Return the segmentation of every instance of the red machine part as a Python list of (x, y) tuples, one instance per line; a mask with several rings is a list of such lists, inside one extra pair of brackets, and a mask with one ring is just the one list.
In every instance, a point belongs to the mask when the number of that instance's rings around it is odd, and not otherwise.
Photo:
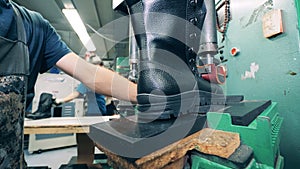
[(223, 65), (219, 65), (217, 66), (213, 64), (209, 64), (211, 65), (207, 65), (205, 66), (210, 66), (211, 72), (211, 73), (202, 74), (202, 78), (213, 83), (220, 84), (224, 84), (226, 80), (227, 73), (226, 69)]
[(230, 54), (233, 56), (237, 56), (239, 54), (240, 50), (236, 47), (232, 47), (230, 51)]

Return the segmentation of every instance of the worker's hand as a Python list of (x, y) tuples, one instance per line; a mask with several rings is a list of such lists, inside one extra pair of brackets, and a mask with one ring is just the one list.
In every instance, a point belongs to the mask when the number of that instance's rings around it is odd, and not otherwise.
[(62, 99), (55, 99), (54, 102), (55, 105), (58, 106), (64, 103), (64, 100)]

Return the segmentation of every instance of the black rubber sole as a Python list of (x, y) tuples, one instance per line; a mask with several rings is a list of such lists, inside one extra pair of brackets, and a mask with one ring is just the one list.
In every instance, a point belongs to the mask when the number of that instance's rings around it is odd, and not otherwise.
[[(121, 115), (127, 116), (128, 114), (133, 115), (138, 114), (139, 119), (148, 121), (151, 120), (162, 120), (175, 118), (183, 114), (187, 114), (191, 113), (198, 114), (204, 114), (210, 111), (220, 111), (224, 109), (226, 104), (232, 103), (236, 103), (240, 102), (244, 100), (244, 96), (240, 95), (235, 95), (227, 96), (200, 91), (196, 92), (195, 91), (191, 92), (187, 92), (180, 95), (166, 96), (162, 96), (147, 94), (139, 94), (138, 96), (139, 104), (136, 105), (128, 103), (119, 104), (117, 107)], [(152, 100), (150, 105), (149, 100)]]
[(195, 113), (199, 114), (200, 113), (205, 113), (209, 111), (215, 111), (224, 108), (226, 104), (226, 100), (237, 102), (243, 100), (243, 97), (232, 97), (228, 98), (221, 94), (215, 94), (203, 91), (198, 91), (194, 91), (184, 92), (177, 95), (167, 96), (156, 95), (150, 94), (139, 94), (137, 97), (139, 104), (137, 105), (138, 115), (139, 119), (152, 119), (150, 120), (165, 119), (176, 118), (182, 114)]

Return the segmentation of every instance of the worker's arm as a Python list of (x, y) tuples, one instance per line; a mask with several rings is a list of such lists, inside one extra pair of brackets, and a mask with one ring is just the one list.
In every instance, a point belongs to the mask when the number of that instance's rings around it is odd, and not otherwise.
[(89, 88), (93, 90), (97, 93), (104, 94), (102, 95), (112, 96), (117, 98), (121, 100), (125, 100), (133, 102), (136, 102), (137, 89), (137, 85), (120, 75), (106, 68), (94, 65), (87, 62), (74, 53), (69, 53), (60, 59), (55, 65), (66, 73), (72, 76), (83, 83)]
[(69, 102), (78, 97), (79, 95), (80, 97), (80, 93), (77, 91), (75, 91), (69, 94), (69, 95), (65, 97), (60, 99), (58, 98), (55, 100), (56, 104), (60, 104), (64, 103)]

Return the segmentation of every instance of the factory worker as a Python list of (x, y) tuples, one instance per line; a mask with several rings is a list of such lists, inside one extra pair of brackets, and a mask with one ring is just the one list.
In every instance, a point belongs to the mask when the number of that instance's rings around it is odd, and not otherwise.
[(0, 0), (0, 103), (1, 107), (0, 112), (0, 168), (24, 168), (22, 159), (23, 155), (23, 132), (24, 114), (26, 107), (25, 101), (30, 104), (34, 96), (34, 87), (39, 73), (43, 73), (55, 65), (61, 70), (79, 80), (89, 88), (104, 95), (113, 96), (118, 99), (136, 102), (136, 85), (120, 75), (105, 68), (94, 65), (85, 61), (70, 50), (47, 20), (42, 17), (39, 13), (29, 10), (9, 0)]

